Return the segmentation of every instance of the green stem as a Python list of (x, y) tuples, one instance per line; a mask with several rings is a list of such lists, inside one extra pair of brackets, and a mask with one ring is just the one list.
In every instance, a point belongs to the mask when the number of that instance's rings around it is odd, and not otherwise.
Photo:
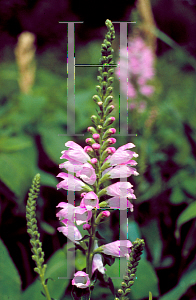
[(44, 278), (44, 274), (41, 275), (40, 273), (40, 275), (41, 283), (44, 289), (45, 295), (47, 300), (51, 300), (51, 299), (48, 289), (47, 285), (45, 283)]

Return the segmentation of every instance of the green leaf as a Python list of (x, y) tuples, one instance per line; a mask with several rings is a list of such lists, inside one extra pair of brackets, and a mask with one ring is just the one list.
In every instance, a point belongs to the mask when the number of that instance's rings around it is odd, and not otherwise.
[[(53, 280), (48, 281), (48, 287), (51, 298), (52, 297), (56, 299), (60, 299), (63, 295), (67, 286), (68, 286), (70, 279), (73, 278), (73, 274), (68, 270), (67, 269), (67, 259), (66, 261), (67, 253), (67, 243), (62, 251), (62, 249), (60, 249), (54, 253), (47, 263), (47, 270), (46, 268), (45, 278), (52, 278)], [(42, 300), (43, 298), (40, 292), (42, 290), (42, 286), (38, 278), (37, 280), (28, 287), (22, 294), (21, 300)], [(61, 279), (61, 277), (68, 277), (68, 279)]]
[(181, 277), (180, 281), (178, 282), (177, 286), (167, 293), (158, 299), (161, 300), (179, 300), (183, 294), (185, 294), (189, 287), (196, 284), (196, 271), (195, 260), (188, 268)]
[(0, 174), (0, 178), (8, 187), (8, 188), (16, 194), (16, 196), (20, 197), (23, 199), (26, 192), (31, 184), (32, 178), (35, 174), (33, 172), (35, 168), (36, 162), (36, 149), (34, 145), (30, 147), (16, 152), (11, 153), (0, 153), (0, 167), (1, 171)]
[(19, 137), (14, 136), (12, 137), (1, 137), (0, 140), (0, 152), (11, 152), (20, 150), (34, 146), (31, 138), (27, 136), (17, 136)]
[(170, 198), (171, 203), (175, 204), (179, 204), (184, 202), (186, 201), (185, 196), (181, 188), (177, 186), (175, 186), (172, 191)]
[(176, 229), (175, 234), (176, 238), (179, 238), (180, 234), (180, 229), (182, 225), (196, 217), (196, 202), (192, 202), (194, 203), (189, 204), (187, 208), (181, 213), (177, 220)]
[(17, 300), (21, 300), (21, 280), (18, 272), (9, 254), (9, 253), (2, 240), (0, 240), (0, 299), (3, 300), (12, 299)]
[(131, 299), (135, 299), (134, 300), (138, 299), (147, 298), (149, 294), (149, 290), (151, 291), (154, 297), (158, 297), (159, 295), (158, 279), (156, 274), (152, 266), (147, 260), (143, 259), (140, 259), (138, 267), (136, 273), (136, 278), (134, 283), (132, 287), (131, 295)]
[(65, 143), (70, 140), (70, 137), (65, 135), (64, 136), (61, 134), (65, 134), (68, 133), (64, 130), (63, 130), (61, 126), (57, 126), (55, 127), (53, 126), (49, 127), (43, 126), (39, 126), (38, 130), (41, 135), (41, 141), (43, 145), (44, 149), (49, 157), (53, 162), (57, 164), (61, 163), (60, 156), (62, 155), (61, 153), (62, 151), (68, 149), (65, 147)]

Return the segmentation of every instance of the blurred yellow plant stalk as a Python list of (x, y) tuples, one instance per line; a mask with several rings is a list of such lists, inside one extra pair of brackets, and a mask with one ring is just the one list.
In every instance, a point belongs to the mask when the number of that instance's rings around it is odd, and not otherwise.
[(35, 63), (35, 59), (34, 59), (36, 48), (34, 42), (35, 44), (35, 36), (33, 33), (27, 32), (23, 32), (19, 35), (17, 44), (15, 50), (15, 54), (20, 74), (19, 77), (19, 83), (20, 89), (22, 93), (27, 94), (30, 92), (32, 87), (34, 83), (36, 66)]

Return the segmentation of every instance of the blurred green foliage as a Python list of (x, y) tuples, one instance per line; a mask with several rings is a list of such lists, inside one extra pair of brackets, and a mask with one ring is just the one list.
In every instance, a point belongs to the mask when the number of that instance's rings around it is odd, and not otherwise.
[[(137, 160), (140, 176), (129, 179), (133, 184), (137, 198), (134, 202), (134, 213), (129, 213), (129, 239), (134, 240), (139, 234), (146, 242), (145, 252), (139, 265), (136, 282), (133, 286), (131, 299), (147, 299), (150, 290), (154, 298), (184, 300), (187, 294), (192, 299), (196, 298), (195, 281), (195, 257), (196, 243), (194, 237), (196, 233), (195, 219), (196, 213), (195, 203), (196, 197), (196, 103), (196, 74), (187, 61), (187, 57), (172, 50), (157, 59), (156, 69), (157, 73), (154, 83), (156, 91), (152, 99), (147, 99), (147, 109), (142, 113), (129, 110), (129, 132), (139, 134), (134, 138), (117, 137), (117, 147), (132, 141), (136, 146), (135, 150), (139, 155)], [(9, 274), (5, 272), (4, 280), (1, 284), (6, 288), (6, 282), (13, 282), (8, 293), (14, 293), (16, 300), (19, 293), (18, 299), (36, 299), (43, 297), (33, 293), (34, 287), (39, 285), (37, 280), (30, 286), (34, 279), (33, 266), (27, 262), (30, 257), (30, 246), (25, 223), (25, 202), (32, 179), (36, 173), (40, 172), (43, 191), (38, 202), (38, 224), (42, 231), (43, 249), (46, 253), (46, 258), (51, 257), (48, 263), (48, 276), (55, 280), (48, 283), (52, 296), (62, 300), (70, 299), (71, 281), (56, 280), (65, 273), (66, 265), (65, 248), (60, 249), (66, 241), (65, 237), (55, 232), (59, 224), (55, 214), (55, 206), (61, 201), (66, 201), (66, 191), (56, 191), (59, 158), (65, 148), (64, 143), (69, 140), (73, 140), (84, 147), (87, 135), (86, 128), (91, 125), (90, 116), (95, 113), (95, 105), (91, 97), (95, 94), (97, 68), (76, 68), (75, 106), (76, 122), (76, 133), (83, 133), (84, 136), (70, 137), (61, 135), (66, 133), (67, 128), (66, 99), (67, 91), (66, 68), (60, 61), (50, 59), (56, 55), (49, 51), (37, 58), (36, 82), (30, 95), (22, 95), (17, 84), (18, 72), (15, 62), (5, 62), (0, 65), (0, 131), (1, 229), (7, 231), (1, 235), (16, 266), (15, 267), (4, 245), (1, 243), (1, 265), (3, 270), (10, 266)], [(109, 242), (119, 238), (119, 213), (114, 211), (109, 224), (99, 227), (100, 234)], [(99, 60), (100, 42), (89, 43), (77, 53), (78, 63), (85, 63), (86, 58), (90, 64)], [(93, 292), (93, 299), (114, 299), (109, 290), (97, 283), (97, 293)], [(76, 269), (81, 270), (84, 266), (84, 256), (76, 251)], [(107, 267), (109, 275), (117, 272), (119, 262), (117, 258), (113, 267)], [(153, 108), (157, 113), (150, 126), (145, 126)], [(118, 107), (118, 79), (116, 79), (114, 91), (116, 107)], [(23, 253), (22, 258), (17, 262), (17, 254), (19, 250)], [(21, 221), (19, 227), (15, 226), (19, 217)], [(118, 118), (118, 108), (113, 115)], [(22, 291), (20, 285), (20, 277), (23, 284)], [(76, 192), (76, 201), (79, 201), (79, 196)], [(40, 293), (41, 284), (36, 293)], [(18, 251), (12, 251), (15, 246)], [(115, 288), (118, 287), (114, 280)], [(118, 127), (118, 119), (115, 126)]]

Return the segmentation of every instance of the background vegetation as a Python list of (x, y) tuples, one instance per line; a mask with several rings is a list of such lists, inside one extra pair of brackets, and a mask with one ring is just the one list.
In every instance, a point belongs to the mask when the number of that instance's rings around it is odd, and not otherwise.
[[(75, 27), (76, 63), (94, 64), (99, 62), (101, 44), (106, 30), (104, 23), (107, 18), (114, 20), (131, 20), (131, 12), (135, 5), (134, 1), (126, 1), (117, 8), (112, 1), (100, 1), (95, 10), (90, 1), (63, 1), (56, 2), (11, 0), (13, 1), (0, 1), (1, 32), (0, 99), (0, 223), (1, 234), (0, 255), (0, 268), (1, 272), (0, 291), (1, 299), (42, 299), (41, 286), (33, 270), (34, 266), (31, 256), (29, 237), (26, 231), (25, 209), (28, 190), (35, 174), (39, 172), (41, 176), (41, 192), (37, 205), (37, 218), (46, 261), (48, 265), (46, 276), (53, 279), (48, 282), (52, 297), (61, 300), (70, 299), (71, 282), (67, 279), (58, 281), (58, 277), (66, 277), (66, 251), (71, 245), (62, 234), (55, 230), (60, 225), (56, 217), (56, 205), (61, 201), (66, 201), (67, 191), (56, 190), (58, 167), (61, 151), (65, 149), (64, 143), (69, 140), (73, 140), (84, 147), (88, 135), (86, 129), (91, 125), (90, 116), (95, 113), (95, 106), (91, 96), (95, 94), (97, 67), (76, 68), (75, 95), (76, 132), (85, 135), (72, 137), (57, 135), (66, 134), (67, 126), (67, 68), (66, 64), (67, 36), (66, 25), (58, 24), (58, 21), (85, 21)], [(144, 238), (146, 246), (137, 273), (137, 279), (133, 287), (130, 299), (148, 299), (149, 290), (153, 295), (153, 299), (170, 300), (196, 299), (196, 258), (195, 254), (196, 214), (196, 93), (195, 52), (196, 48), (195, 29), (196, 3), (192, 1), (168, 1), (152, 0), (151, 4), (157, 26), (180, 45), (172, 44), (159, 33), (156, 64), (155, 93), (151, 99), (147, 99), (147, 108), (142, 114), (133, 109), (129, 111), (129, 133), (137, 133), (137, 137), (118, 137), (116, 147), (132, 141), (136, 146), (135, 150), (139, 155), (137, 160), (140, 176), (131, 179), (137, 198), (134, 202), (134, 213), (128, 213), (128, 238), (132, 241), (137, 237)], [(21, 92), (18, 83), (19, 73), (14, 54), (18, 34), (23, 31), (33, 32), (37, 36), (36, 67), (35, 81), (31, 92), (26, 94)], [(100, 225), (100, 233), (109, 241), (119, 240), (119, 212), (115, 210), (107, 224)], [(113, 299), (111, 292), (99, 284), (95, 289), (93, 299)], [(119, 85), (117, 77), (114, 83), (115, 117), (118, 118), (118, 105)], [(119, 260), (111, 267), (107, 267), (109, 276), (118, 276)], [(119, 24), (114, 24), (117, 35), (114, 47), (117, 62), (119, 45)], [(76, 270), (81, 270), (84, 266), (84, 257), (77, 251)], [(119, 287), (119, 279), (114, 280), (115, 288)], [(79, 193), (76, 193), (76, 205), (80, 199)]]

